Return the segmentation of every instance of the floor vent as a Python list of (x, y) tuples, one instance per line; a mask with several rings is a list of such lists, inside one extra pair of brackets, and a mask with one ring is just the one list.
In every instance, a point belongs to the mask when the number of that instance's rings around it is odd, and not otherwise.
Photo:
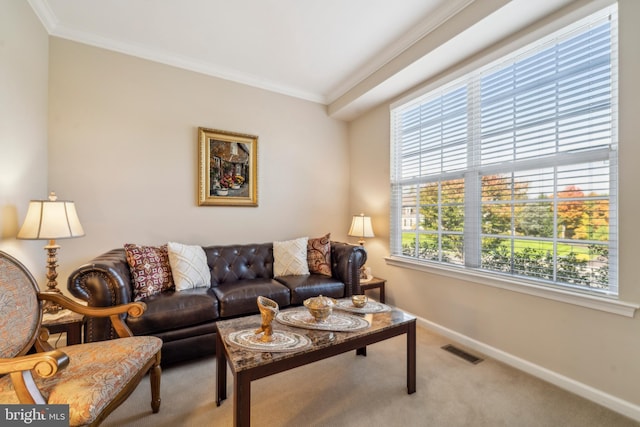
[(451, 353), (473, 364), (477, 364), (483, 361), (483, 359), (477, 357), (465, 351), (450, 344), (449, 344), (442, 347), (442, 349)]

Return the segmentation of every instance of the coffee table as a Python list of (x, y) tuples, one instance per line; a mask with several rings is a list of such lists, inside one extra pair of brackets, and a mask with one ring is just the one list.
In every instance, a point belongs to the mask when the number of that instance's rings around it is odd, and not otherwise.
[(256, 315), (221, 321), (217, 322), (216, 355), (217, 374), (216, 379), (216, 402), (218, 406), (226, 399), (227, 377), (227, 362), (232, 372), (234, 380), (233, 400), (235, 426), (250, 426), (251, 381), (295, 368), (350, 351), (360, 349), (372, 344), (403, 334), (407, 334), (406, 351), (406, 371), (407, 391), (409, 395), (416, 391), (416, 318), (396, 308), (391, 307), (391, 311), (372, 314), (353, 314), (364, 318), (370, 323), (370, 327), (350, 332), (335, 332), (307, 329), (290, 326), (274, 321), (273, 325), (274, 331), (286, 331), (308, 337), (312, 344), (304, 349), (282, 352), (264, 352), (247, 349), (227, 342), (228, 337), (238, 331), (260, 327), (261, 315)]

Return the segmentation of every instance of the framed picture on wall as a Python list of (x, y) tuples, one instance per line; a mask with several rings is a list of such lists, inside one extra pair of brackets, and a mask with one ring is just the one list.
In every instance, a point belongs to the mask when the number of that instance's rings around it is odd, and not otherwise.
[(198, 132), (199, 155), (198, 178), (198, 206), (258, 206), (257, 193), (257, 136), (199, 127)]

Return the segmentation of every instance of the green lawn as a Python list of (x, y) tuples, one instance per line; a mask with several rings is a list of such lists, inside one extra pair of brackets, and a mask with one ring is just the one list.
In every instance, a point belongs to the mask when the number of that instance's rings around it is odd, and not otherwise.
[[(589, 251), (588, 246), (583, 244), (576, 244), (558, 243), (558, 250), (560, 254), (567, 254), (573, 251), (580, 258), (588, 260), (593, 256)], [(537, 250), (547, 252), (553, 250), (553, 242), (549, 241), (535, 241), (520, 239), (516, 239), (515, 244), (516, 252), (520, 251), (527, 247), (530, 247)], [(414, 238), (414, 233), (403, 233), (403, 237), (402, 242), (404, 246), (412, 243)], [(506, 239), (504, 245), (508, 244)]]

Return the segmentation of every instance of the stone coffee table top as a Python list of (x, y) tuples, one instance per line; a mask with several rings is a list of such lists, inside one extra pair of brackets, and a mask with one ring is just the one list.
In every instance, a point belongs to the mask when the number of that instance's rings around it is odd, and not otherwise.
[[(391, 306), (389, 311), (370, 314), (347, 314), (358, 317), (368, 323), (368, 327), (349, 332), (307, 329), (287, 325), (276, 321), (272, 323), (274, 333), (283, 332), (300, 335), (309, 339), (311, 345), (294, 349), (290, 351), (271, 352), (267, 350), (261, 351), (246, 348), (229, 342), (229, 336), (239, 331), (256, 330), (261, 326), (261, 315), (246, 316), (217, 322), (218, 332), (224, 341), (227, 352), (228, 361), (233, 365), (236, 372), (246, 370), (272, 362), (293, 357), (306, 352), (310, 352), (395, 327), (400, 324), (414, 321), (415, 317)], [(281, 313), (286, 313), (290, 311), (299, 310), (299, 308), (283, 309)]]

